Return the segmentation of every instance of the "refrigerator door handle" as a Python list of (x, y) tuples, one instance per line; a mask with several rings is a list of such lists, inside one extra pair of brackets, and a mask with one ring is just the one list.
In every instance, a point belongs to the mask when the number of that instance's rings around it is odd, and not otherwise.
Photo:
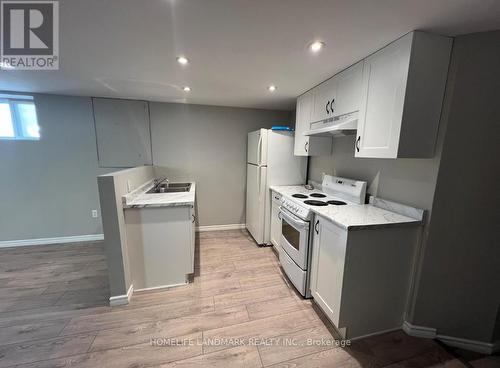
[[(261, 165), (262, 151), (261, 153), (262, 147), (262, 136), (263, 135), (259, 134), (258, 149), (258, 164), (259, 166)], [(259, 190), (260, 188), (260, 180), (259, 182)]]
[(261, 174), (262, 168), (258, 167), (258, 197), (259, 203), (261, 200)]

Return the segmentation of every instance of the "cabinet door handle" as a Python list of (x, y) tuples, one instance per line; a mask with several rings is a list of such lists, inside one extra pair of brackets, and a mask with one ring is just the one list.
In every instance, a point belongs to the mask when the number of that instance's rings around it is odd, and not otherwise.
[(356, 141), (355, 146), (358, 153), (360, 150), (359, 145), (361, 137), (359, 135)]
[(277, 216), (280, 221), (282, 221), (281, 212), (279, 212)]
[(306, 153), (308, 152), (308, 146), (309, 142), (305, 142), (304, 148)]
[(192, 223), (195, 223), (196, 218), (194, 214), (192, 214)]
[(328, 115), (330, 112), (329, 110), (330, 102), (329, 100), (326, 104), (326, 111)]
[(335, 99), (334, 97), (330, 103), (330, 109), (333, 114), (334, 111), (334, 105)]
[(318, 226), (319, 224), (319, 220), (317, 220), (315, 224), (315, 227), (314, 227), (316, 234), (320, 235), (319, 234)]

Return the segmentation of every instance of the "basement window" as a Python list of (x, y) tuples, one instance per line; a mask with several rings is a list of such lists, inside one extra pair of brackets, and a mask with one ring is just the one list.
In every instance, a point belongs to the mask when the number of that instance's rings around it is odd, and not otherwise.
[(40, 131), (37, 118), (36, 108), (32, 96), (18, 95), (4, 95), (0, 94), (0, 140), (40, 140)]

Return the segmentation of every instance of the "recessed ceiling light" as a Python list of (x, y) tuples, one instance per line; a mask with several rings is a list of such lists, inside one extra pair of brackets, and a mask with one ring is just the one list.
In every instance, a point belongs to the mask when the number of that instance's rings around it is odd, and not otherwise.
[(271, 92), (275, 92), (277, 89), (278, 88), (274, 85), (270, 85), (268, 88), (269, 91)]
[(178, 56), (176, 59), (179, 64), (184, 65), (185, 65), (189, 63), (189, 59), (184, 56)]
[(325, 43), (321, 41), (313, 41), (309, 46), (310, 51), (314, 53), (316, 53), (320, 51), (325, 45)]
[(190, 92), (191, 90), (192, 89), (188, 86), (185, 86), (181, 89), (185, 92)]

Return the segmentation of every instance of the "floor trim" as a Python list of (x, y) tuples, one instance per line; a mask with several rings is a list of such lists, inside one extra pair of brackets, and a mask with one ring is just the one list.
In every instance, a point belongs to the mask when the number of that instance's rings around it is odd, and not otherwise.
[(449, 346), (455, 347), (472, 351), (484, 354), (488, 354), (490, 355), (499, 351), (500, 349), (500, 341), (496, 341), (495, 343), (490, 343), (474, 340), (472, 340), (438, 334), (437, 337), (438, 340)]
[(414, 325), (406, 321), (403, 322), (402, 328), (408, 335), (423, 338), (437, 339), (447, 345), (485, 354), (491, 354), (500, 351), (500, 341), (496, 341), (495, 343), (489, 343), (480, 341), (461, 338), (438, 334), (436, 329), (432, 328)]
[(126, 295), (123, 295), (113, 296), (109, 298), (109, 303), (111, 307), (125, 305), (129, 304), (131, 298), (134, 292), (134, 290), (133, 285), (131, 285), (128, 290)]
[(92, 234), (90, 235), (67, 236), (65, 237), (43, 238), (33, 239), (26, 239), (16, 240), (0, 241), (0, 248), (13, 247), (25, 246), (40, 245), (59, 244), (64, 243), (97, 241), (105, 239), (103, 234)]
[(198, 226), (196, 229), (197, 232), (218, 231), (225, 230), (232, 230), (245, 229), (246, 225), (246, 224), (242, 223), (244, 224), (234, 224), (220, 225), (216, 225)]
[(170, 285), (164, 285), (152, 287), (143, 288), (134, 290), (135, 293), (147, 292), (150, 291), (159, 291), (169, 289), (175, 287), (187, 285), (190, 283), (187, 281), (183, 283), (174, 284)]
[(417, 337), (434, 339), (437, 335), (437, 333), (436, 329), (432, 328), (414, 325), (406, 321), (404, 321), (402, 327), (403, 331), (408, 334), (408, 335)]
[(397, 327), (389, 329), (388, 329), (375, 332), (359, 336), (354, 337), (349, 339), (349, 340), (354, 341), (379, 335), (396, 331), (401, 330), (401, 327)]

